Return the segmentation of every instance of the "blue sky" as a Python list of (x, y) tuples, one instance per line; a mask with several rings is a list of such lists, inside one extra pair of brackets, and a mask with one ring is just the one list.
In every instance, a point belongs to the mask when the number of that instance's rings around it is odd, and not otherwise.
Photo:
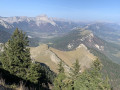
[(50, 17), (66, 18), (67, 19), (85, 21), (107, 21), (120, 22), (120, 0), (0, 0), (0, 16), (6, 16), (4, 17), (15, 16), (28, 16), (32, 17), (37, 16), (41, 14), (45, 14), (49, 16)]

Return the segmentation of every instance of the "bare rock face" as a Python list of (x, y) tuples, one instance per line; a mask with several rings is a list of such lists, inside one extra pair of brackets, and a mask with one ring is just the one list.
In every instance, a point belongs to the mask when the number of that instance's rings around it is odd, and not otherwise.
[(36, 22), (37, 26), (38, 26), (43, 23), (44, 24), (45, 23), (49, 23), (53, 25), (54, 27), (56, 24), (53, 20), (49, 18), (45, 15), (41, 15), (36, 17), (35, 17), (34, 21)]
[(0, 43), (0, 52), (3, 52), (3, 43)]

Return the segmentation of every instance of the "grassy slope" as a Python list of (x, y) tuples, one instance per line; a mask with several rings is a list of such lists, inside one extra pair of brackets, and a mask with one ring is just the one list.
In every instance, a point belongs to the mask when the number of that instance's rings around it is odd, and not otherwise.
[[(40, 45), (42, 46), (34, 47), (30, 47), (30, 51), (31, 55), (32, 58), (39, 62), (44, 63), (49, 66), (50, 66), (51, 69), (55, 72), (57, 72), (57, 65), (53, 62), (51, 60), (50, 53), (48, 49), (48, 46), (46, 45)], [(54, 64), (54, 65), (53, 66), (53, 64)]]
[(57, 72), (58, 66), (57, 68), (60, 59), (61, 60), (67, 65), (67, 66), (72, 67), (72, 65), (75, 61), (77, 59), (80, 61), (81, 67), (84, 71), (85, 68), (89, 68), (92, 62), (92, 61), (96, 59), (96, 57), (83, 47), (77, 49), (72, 51), (62, 51), (52, 48), (48, 48), (47, 45), (42, 45), (38, 47), (32, 47), (30, 50), (32, 58), (33, 58), (37, 61), (42, 62), (40, 63), (44, 63), (50, 67), (53, 71)]
[(89, 68), (92, 62), (93, 61), (97, 58), (92, 54), (88, 52), (88, 50), (83, 47), (80, 48), (76, 49), (77, 50), (69, 51), (62, 51), (52, 48), (50, 48), (55, 54), (65, 62), (68, 66), (72, 67), (72, 64), (75, 63), (75, 60), (78, 59), (80, 64), (81, 64), (81, 67), (84, 71), (85, 68)]

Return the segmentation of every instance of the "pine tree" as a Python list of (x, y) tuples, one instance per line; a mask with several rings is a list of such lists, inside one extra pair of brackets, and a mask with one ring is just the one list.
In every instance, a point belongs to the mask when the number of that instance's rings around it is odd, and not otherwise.
[(69, 84), (72, 85), (68, 87), (71, 87), (71, 90), (74, 90), (74, 83), (78, 76), (79, 76), (80, 72), (80, 65), (78, 60), (77, 59), (75, 63), (73, 63), (72, 73), (70, 73), (71, 79), (70, 77), (71, 81)]
[(65, 85), (64, 81), (66, 77), (64, 71), (63, 64), (61, 60), (59, 64), (58, 63), (59, 70), (58, 68), (59, 73), (55, 79), (54, 82), (54, 90), (64, 90), (64, 85)]
[(27, 80), (28, 80), (36, 84), (38, 83), (38, 79), (40, 78), (41, 74), (42, 73), (37, 73), (41, 70), (40, 69), (38, 64), (33, 64), (35, 63), (31, 64), (30, 68), (28, 69), (27, 76)]
[(27, 71), (31, 64), (31, 61), (29, 48), (25, 47), (29, 45), (28, 44), (29, 42), (27, 37), (25, 33), (23, 35), (23, 32), (18, 30), (19, 29), (16, 29), (10, 39), (4, 46), (4, 51), (1, 56), (2, 67), (6, 70), (10, 72), (10, 73), (15, 75), (24, 79), (27, 79), (26, 73), (29, 71)]
[(79, 62), (77, 59), (76, 61), (73, 65), (72, 73), (72, 77), (76, 78), (78, 75), (80, 71), (80, 67)]
[(108, 90), (112, 90), (111, 89), (109, 81), (109, 77), (107, 75), (104, 81), (104, 85), (103, 83), (104, 87), (104, 89)]
[(78, 78), (75, 80), (74, 87), (75, 87), (74, 90), (110, 90), (110, 88), (107, 81), (104, 81), (102, 78), (101, 71), (100, 73), (101, 68), (101, 64), (99, 60), (97, 58), (97, 60), (93, 62), (93, 66), (89, 69), (80, 74)]
[(64, 71), (63, 62), (61, 60), (60, 63), (58, 65), (59, 69), (58, 67), (58, 72), (60, 73), (64, 73)]

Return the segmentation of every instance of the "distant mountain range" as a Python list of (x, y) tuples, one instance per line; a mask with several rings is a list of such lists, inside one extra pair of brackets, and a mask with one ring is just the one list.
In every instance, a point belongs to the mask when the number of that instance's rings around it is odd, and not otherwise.
[(5, 28), (9, 30), (9, 29), (13, 29), (17, 27), (25, 31), (33, 31), (33, 30), (37, 32), (64, 32), (69, 30), (76, 26), (76, 24), (70, 21), (63, 20), (54, 18), (50, 18), (45, 15), (39, 15), (41, 16), (33, 17), (28, 17), (24, 16), (18, 17), (19, 16), (13, 17), (0, 17), (0, 25), (4, 26)]

